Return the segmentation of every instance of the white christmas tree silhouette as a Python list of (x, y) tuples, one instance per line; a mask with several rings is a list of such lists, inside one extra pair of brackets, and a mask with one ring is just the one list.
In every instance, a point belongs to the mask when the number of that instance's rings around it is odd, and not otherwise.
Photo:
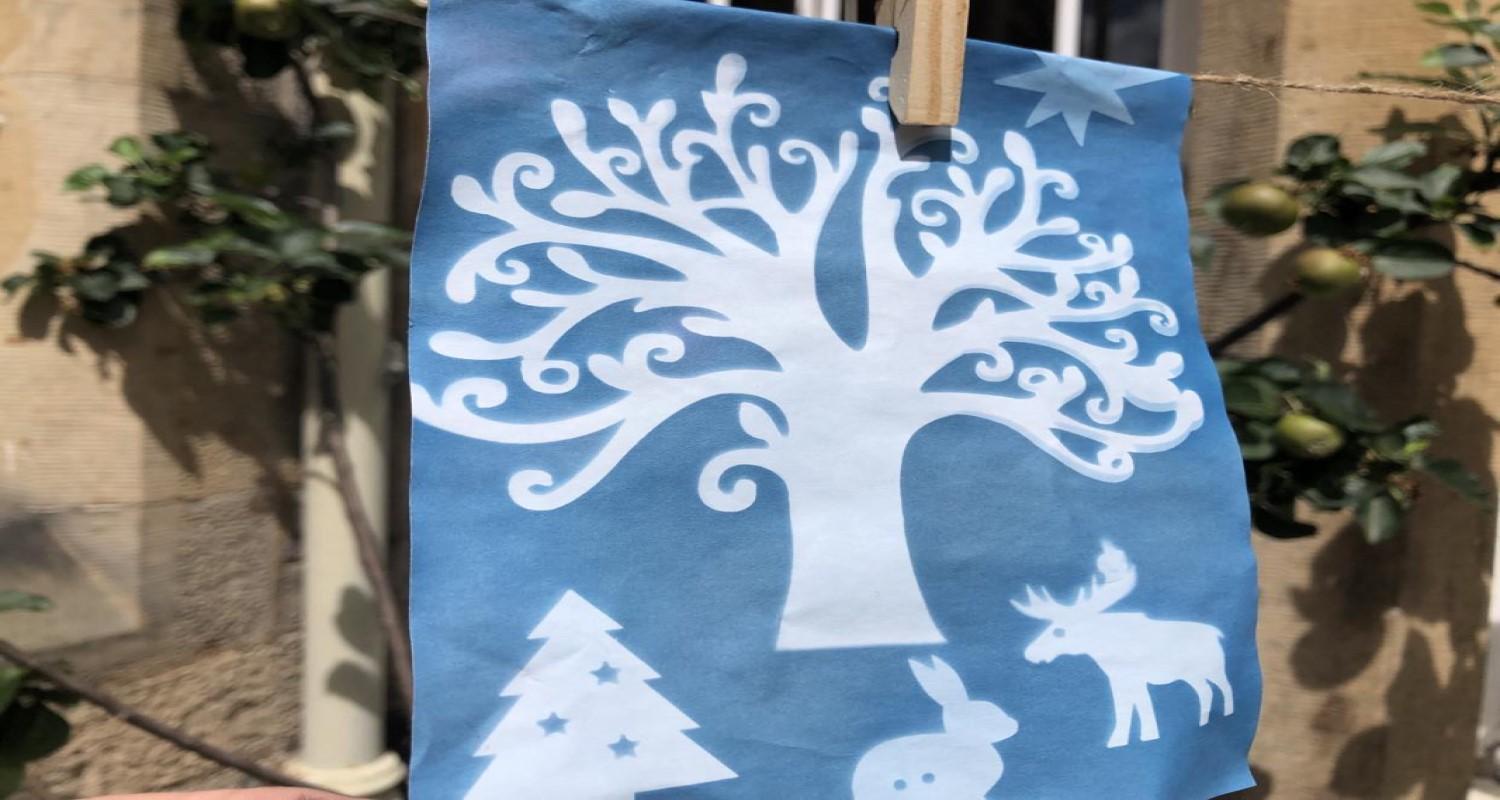
[(630, 800), (638, 793), (736, 778), (736, 774), (683, 733), (699, 726), (647, 684), (661, 676), (609, 635), (622, 627), (573, 591), (568, 591), (531, 634), (529, 638), (546, 640), (534, 657), (503, 690), (500, 696), (517, 699), (475, 755), (494, 758), (468, 793), (465, 800)]
[[(459, 435), (506, 444), (534, 445), (591, 438), (602, 443), (589, 462), (565, 479), (531, 468), (510, 476), (509, 496), (528, 510), (555, 510), (592, 490), (660, 424), (698, 402), (721, 396), (743, 396), (737, 421), (755, 445), (705, 456), (697, 493), (713, 510), (742, 511), (756, 502), (756, 481), (733, 468), (758, 467), (784, 480), (790, 503), (793, 562), (777, 646), (786, 650), (934, 643), (945, 640), (927, 609), (909, 556), (901, 498), (901, 467), (907, 444), (918, 429), (948, 416), (971, 416), (1006, 425), (1067, 466), (1093, 479), (1119, 482), (1133, 475), (1133, 454), (1164, 451), (1181, 443), (1203, 421), (1201, 398), (1176, 384), (1184, 365), (1180, 353), (1157, 346), (1144, 353), (1137, 336), (1175, 336), (1179, 321), (1170, 306), (1142, 295), (1130, 238), (1082, 233), (1077, 219), (1044, 214), (1049, 199), (1074, 200), (1080, 188), (1069, 173), (1039, 166), (1031, 144), (1017, 131), (999, 135), (1006, 162), (982, 170), (974, 137), (955, 129), (946, 166), (903, 153), (883, 101), (886, 81), (875, 80), (860, 120), (865, 133), (845, 129), (832, 153), (809, 141), (787, 137), (776, 147), (735, 143), (751, 126), (771, 130), (779, 123), (780, 103), (767, 93), (741, 90), (747, 62), (733, 53), (719, 61), (715, 86), (701, 96), (709, 127), (681, 120), (671, 98), (642, 111), (615, 97), (606, 105), (631, 145), (591, 145), (585, 112), (567, 99), (551, 105), (557, 135), (575, 162), (578, 188), (557, 187), (557, 165), (541, 155), (519, 151), (499, 159), (487, 190), (471, 176), (454, 180), (452, 197), (463, 209), (500, 220), (511, 228), (464, 254), (447, 275), (446, 295), (457, 304), (474, 302), (483, 283), (503, 288), (514, 303), (554, 312), (550, 319), (522, 338), (496, 342), (464, 331), (439, 331), (428, 344), (439, 355), (471, 362), (506, 362), (485, 374), (455, 380), (437, 395), (412, 387), (416, 418)], [(868, 313), (853, 345), (828, 324), (815, 287), (820, 236), (845, 188), (858, 192)], [(623, 346), (602, 340), (590, 356), (568, 359), (555, 353), (565, 336), (576, 343), (598, 314), (634, 310), (641, 326)], [(519, 420), (503, 408), (517, 385), (541, 397), (608, 387), (611, 399), (592, 408), (559, 398), (557, 418)], [(670, 369), (693, 349), (726, 340), (751, 343), (775, 361), (750, 367)], [(970, 386), (943, 389), (928, 385), (950, 366), (968, 373)], [(899, 248), (897, 231), (918, 228), (915, 247)], [(878, 145), (861, 173), (861, 135)], [(584, 290), (554, 290), (562, 273)], [(920, 189), (902, 177), (935, 172)], [(663, 326), (662, 309), (676, 310), (677, 322)], [(653, 271), (621, 267), (644, 261), (657, 265)]]

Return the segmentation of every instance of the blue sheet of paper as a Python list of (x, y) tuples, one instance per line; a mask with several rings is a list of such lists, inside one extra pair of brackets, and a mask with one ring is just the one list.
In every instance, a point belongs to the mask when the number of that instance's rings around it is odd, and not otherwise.
[(413, 796), (420, 800), (1164, 798), (1205, 798), (1243, 788), (1261, 692), (1254, 646), (1255, 582), (1241, 464), (1194, 308), (1178, 150), (1191, 94), (1186, 77), (977, 43), (969, 46), (960, 129), (898, 130), (888, 112), (891, 31), (666, 0), (440, 0), (431, 9), (431, 158), (412, 274), (413, 618), (417, 674)]

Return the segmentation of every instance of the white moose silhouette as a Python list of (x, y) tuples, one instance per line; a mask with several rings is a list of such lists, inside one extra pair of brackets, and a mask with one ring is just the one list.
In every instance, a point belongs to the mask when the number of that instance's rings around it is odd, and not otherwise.
[(909, 665), (920, 686), (941, 707), (944, 732), (901, 737), (883, 742), (864, 754), (855, 770), (852, 783), (854, 800), (982, 800), (1003, 775), (1003, 761), (992, 745), (1017, 734), (1018, 723), (992, 702), (971, 700), (962, 679), (954, 669), (941, 659), (933, 656), (931, 666), (910, 659)]
[(1154, 620), (1139, 612), (1105, 612), (1135, 589), (1138, 574), (1124, 552), (1106, 541), (1097, 562), (1098, 573), (1070, 605), (1056, 601), (1046, 590), (1027, 586), (1027, 601), (1011, 601), (1015, 608), (1027, 616), (1051, 623), (1026, 649), (1025, 658), (1033, 664), (1049, 663), (1062, 655), (1088, 655), (1107, 675), (1115, 707), (1115, 725), (1107, 747), (1120, 747), (1129, 744), (1133, 715), (1140, 716), (1140, 741), (1151, 741), (1160, 738), (1149, 687), (1183, 681), (1194, 690), (1200, 703), (1200, 726), (1209, 724), (1215, 686), (1222, 693), (1224, 716), (1233, 715), (1233, 693), (1226, 674), (1221, 630), (1203, 623)]

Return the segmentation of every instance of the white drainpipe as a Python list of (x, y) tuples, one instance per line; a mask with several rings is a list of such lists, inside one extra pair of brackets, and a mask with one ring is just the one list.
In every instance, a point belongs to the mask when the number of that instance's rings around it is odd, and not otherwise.
[(802, 16), (819, 18), (829, 20), (837, 20), (841, 19), (842, 5), (841, 0), (796, 0), (796, 13)]
[[(1476, 791), (1469, 795), (1470, 799), (1479, 798), (1500, 798), (1500, 786), (1492, 781), (1500, 772), (1500, 759), (1496, 756), (1500, 748), (1500, 590), (1491, 591), (1489, 611), (1489, 632), (1485, 679), (1481, 703), (1481, 714), (1476, 741), (1482, 778), (1476, 785)], [(1492, 575), (1500, 578), (1500, 519), (1496, 519), (1496, 543), (1492, 564)]]
[[(286, 765), (290, 775), (352, 797), (371, 797), (389, 792), (403, 782), (407, 771), (399, 756), (386, 748), (386, 649), (370, 587), (358, 559), (354, 536), (346, 517), (331, 460), (318, 450), (319, 422), (316, 381), (310, 370), (309, 395), (303, 414), (303, 491), (300, 523), (303, 541), (303, 661), (301, 742), (298, 754)], [(387, 533), (388, 362), (390, 275), (382, 271), (362, 279), (358, 298), (342, 311), (337, 328), (337, 344), (348, 444), (366, 509), (382, 539)], [(317, 75), (318, 94), (335, 97), (351, 114), (356, 133), (347, 157), (336, 167), (340, 213), (347, 218), (377, 221), (389, 219), (392, 195), (390, 106), (359, 92), (341, 90)]]
[(1058, 54), (1068, 56), (1077, 56), (1081, 53), (1083, 18), (1083, 0), (1055, 0), (1054, 35), (1053, 51)]

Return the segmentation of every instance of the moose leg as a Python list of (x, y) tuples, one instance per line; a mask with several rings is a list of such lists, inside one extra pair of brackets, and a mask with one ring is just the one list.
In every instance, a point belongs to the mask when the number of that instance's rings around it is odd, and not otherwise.
[(1213, 701), (1213, 688), (1207, 679), (1197, 679), (1187, 681), (1197, 696), (1200, 707), (1200, 726), (1205, 726), (1209, 723)]
[(1131, 731), (1136, 705), (1134, 692), (1130, 688), (1119, 685), (1116, 681), (1111, 681), (1110, 687), (1114, 702), (1114, 713), (1115, 717), (1114, 728), (1107, 744), (1108, 748), (1116, 748), (1125, 746), (1129, 744)]
[(1208, 679), (1210, 683), (1217, 687), (1223, 696), (1223, 712), (1226, 717), (1234, 714), (1234, 698), (1233, 691), (1224, 671), (1221, 669), (1218, 673)]
[(1148, 685), (1143, 682), (1139, 687), (1135, 696), (1135, 705), (1141, 721), (1140, 736), (1141, 741), (1153, 741), (1159, 739), (1159, 732), (1153, 704)]

